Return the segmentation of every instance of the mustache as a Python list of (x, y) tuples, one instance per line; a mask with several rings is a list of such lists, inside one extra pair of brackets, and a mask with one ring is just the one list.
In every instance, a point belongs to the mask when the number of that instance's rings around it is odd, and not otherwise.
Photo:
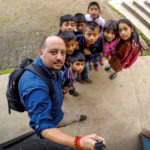
[(59, 63), (63, 64), (64, 62), (60, 60), (58, 60), (53, 63), (55, 64)]

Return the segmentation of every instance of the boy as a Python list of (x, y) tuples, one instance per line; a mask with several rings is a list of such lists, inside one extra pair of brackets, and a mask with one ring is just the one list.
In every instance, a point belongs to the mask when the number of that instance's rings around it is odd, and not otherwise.
[(64, 67), (65, 68), (69, 66), (69, 57), (73, 54), (76, 49), (78, 49), (78, 44), (76, 40), (76, 38), (73, 32), (69, 31), (64, 31), (63, 33), (62, 31), (60, 35), (59, 33), (59, 37), (60, 37), (64, 40), (66, 47), (66, 58), (65, 62)]
[(84, 26), (86, 22), (85, 16), (81, 13), (78, 13), (74, 15), (75, 26), (75, 30), (74, 31), (75, 35), (82, 34), (83, 32)]
[(83, 51), (86, 57), (86, 60), (85, 67), (82, 73), (82, 80), (88, 83), (92, 83), (92, 82), (88, 77), (89, 67), (89, 63), (91, 60), (94, 61), (94, 66), (96, 71), (98, 71), (98, 61), (99, 57), (102, 52), (102, 47), (100, 43), (101, 43), (101, 38), (99, 37), (100, 31), (99, 26), (96, 22), (92, 21), (86, 23), (83, 31), (83, 35), (81, 34), (82, 35), (77, 35), (76, 37), (79, 44), (79, 49)]
[[(76, 38), (73, 32), (69, 31), (65, 31), (63, 32), (58, 36), (60, 37), (64, 40), (66, 47), (66, 59), (63, 67), (62, 68), (63, 71), (68, 67), (70, 66), (70, 57), (73, 55), (74, 51), (78, 49), (78, 44), (76, 40)], [(75, 88), (73, 89), (70, 88), (69, 92), (71, 95), (78, 96), (77, 92), (76, 94)]]
[(74, 91), (74, 94), (72, 95), (77, 96), (79, 95), (79, 93), (75, 91), (75, 89), (74, 85), (73, 85), (77, 78), (79, 73), (81, 73), (83, 71), (85, 64), (85, 56), (83, 52), (79, 51), (75, 51), (73, 54), (73, 55), (70, 56), (70, 67), (66, 68), (64, 72), (63, 79), (64, 77), (64, 82), (62, 86), (62, 90), (64, 95), (64, 98), (66, 98), (66, 94), (68, 90), (70, 90)]
[(60, 33), (66, 31), (66, 30), (69, 31), (74, 32), (75, 22), (74, 21), (74, 17), (72, 15), (68, 14), (65, 15), (60, 17), (60, 29), (58, 33), (55, 35), (59, 36)]
[[(88, 6), (88, 8), (87, 13), (89, 14), (85, 15), (86, 21), (93, 21), (97, 23), (98, 23), (98, 24), (100, 28), (100, 33), (103, 29), (105, 21), (100, 15), (101, 12), (99, 4), (96, 2), (90, 2)], [(100, 64), (103, 65), (104, 65), (104, 62), (102, 58), (103, 57), (101, 54), (100, 59)]]

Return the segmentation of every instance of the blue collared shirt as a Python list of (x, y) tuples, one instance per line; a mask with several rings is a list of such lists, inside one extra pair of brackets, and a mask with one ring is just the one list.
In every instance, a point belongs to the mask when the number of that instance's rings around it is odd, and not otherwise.
[(33, 73), (29, 71), (25, 71), (21, 78), (20, 77), (18, 88), (19, 86), (19, 91), (21, 102), (24, 106), (28, 112), (28, 114), (30, 118), (30, 124), (31, 128), (35, 129), (36, 132), (39, 137), (40, 135), (40, 131), (44, 129), (51, 128), (56, 128), (58, 123), (60, 122), (63, 117), (64, 113), (62, 112), (62, 108), (63, 98), (61, 88), (62, 79), (62, 75), (60, 71), (57, 71), (57, 79), (55, 79), (54, 75), (46, 68), (42, 62), (42, 61), (39, 56), (34, 62), (34, 64), (41, 66), (48, 74), (50, 77), (52, 83), (53, 89), (53, 100), (50, 99), (49, 93), (49, 89), (42, 79)]

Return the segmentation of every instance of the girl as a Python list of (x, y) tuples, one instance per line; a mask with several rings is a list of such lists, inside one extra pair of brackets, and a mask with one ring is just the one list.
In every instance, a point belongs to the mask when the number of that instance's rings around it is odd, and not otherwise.
[(110, 65), (115, 72), (114, 73), (110, 75), (110, 79), (114, 79), (116, 77), (117, 73), (123, 69), (129, 68), (136, 60), (138, 56), (140, 51), (141, 51), (142, 54), (141, 47), (141, 45), (139, 41), (139, 36), (135, 29), (135, 28), (128, 19), (120, 19), (118, 22), (118, 32), (121, 39), (119, 43), (117, 44), (115, 53), (111, 55), (111, 59), (109, 61)]
[[(115, 46), (117, 45), (120, 40), (120, 39), (117, 35), (117, 22), (113, 20), (107, 20), (104, 25), (103, 32), (101, 36), (102, 40), (103, 53), (103, 57), (104, 57), (108, 59), (108, 62), (111, 58), (111, 55), (114, 54), (115, 50)], [(105, 69), (106, 71), (110, 69), (110, 66), (106, 66)]]

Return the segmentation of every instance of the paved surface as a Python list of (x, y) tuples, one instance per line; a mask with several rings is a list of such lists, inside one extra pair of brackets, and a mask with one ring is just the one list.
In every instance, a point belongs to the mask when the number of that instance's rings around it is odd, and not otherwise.
[[(80, 93), (80, 97), (75, 97), (69, 96), (69, 99), (64, 101), (64, 105), (63, 110), (71, 112), (79, 112), (83, 114), (87, 114), (88, 118), (85, 122), (81, 123), (76, 123), (67, 127), (60, 129), (64, 132), (74, 136), (81, 135), (81, 136), (92, 133), (96, 133), (102, 136), (106, 139), (107, 145), (106, 150), (141, 150), (139, 135), (142, 128), (146, 128), (149, 129), (150, 119), (150, 77), (150, 68), (149, 70), (150, 63), (150, 59), (149, 55), (144, 57), (139, 57), (135, 64), (129, 69), (122, 71), (115, 80), (111, 81), (108, 78), (111, 72), (105, 72), (103, 67), (100, 68), (99, 72), (95, 72), (94, 70), (90, 72), (90, 78), (94, 80), (92, 84), (81, 84), (77, 83), (76, 86)], [(0, 93), (1, 97), (0, 106), (0, 143), (8, 140), (27, 132), (31, 130), (28, 126), (28, 117), (26, 113), (18, 113), (14, 112), (10, 115), (8, 115), (7, 105), (6, 100), (5, 94), (7, 82), (8, 75), (0, 75)], [(107, 63), (105, 61), (105, 66)]]

